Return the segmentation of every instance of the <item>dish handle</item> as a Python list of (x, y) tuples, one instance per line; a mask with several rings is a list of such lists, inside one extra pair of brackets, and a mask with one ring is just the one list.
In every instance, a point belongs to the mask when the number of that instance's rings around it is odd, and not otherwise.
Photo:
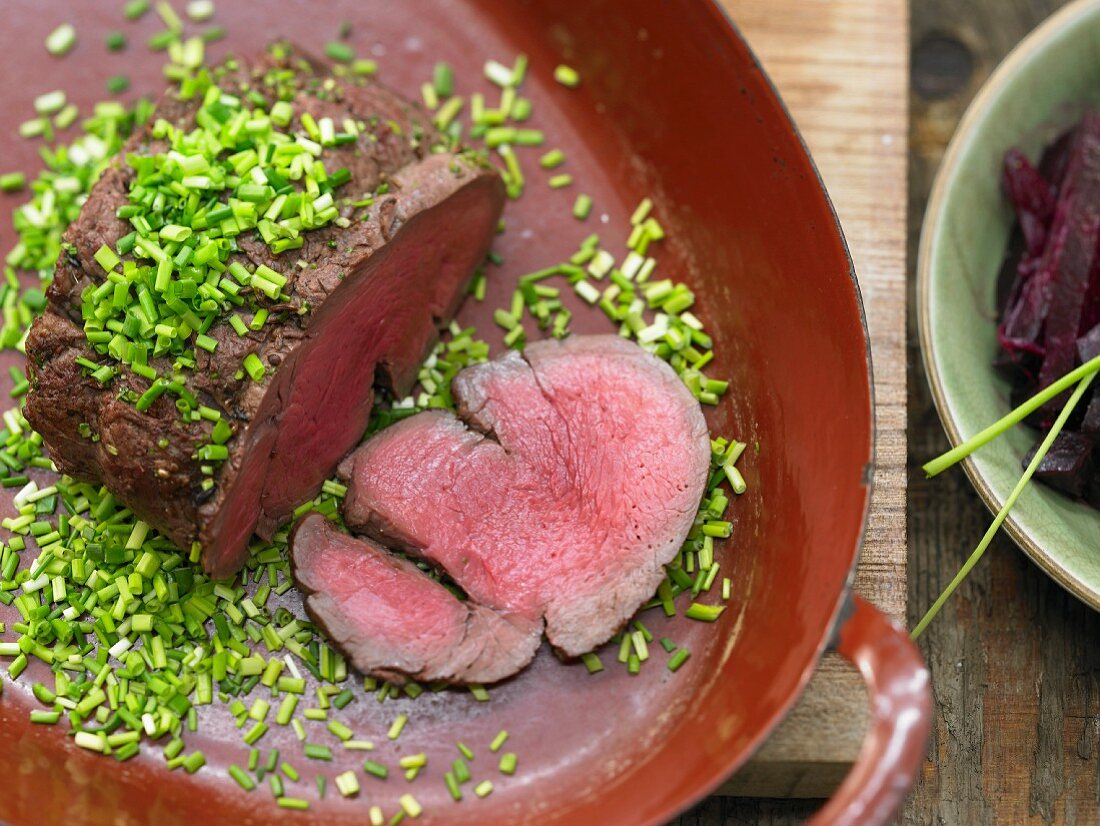
[(852, 594), (849, 614), (840, 627), (835, 646), (838, 653), (858, 668), (866, 683), (870, 697), (872, 722), (859, 756), (839, 789), (810, 822), (812, 826), (850, 826), (856, 824), (885, 824), (890, 822), (914, 783), (924, 758), (931, 722), (931, 696), (929, 672), (919, 652), (904, 630), (866, 600)]

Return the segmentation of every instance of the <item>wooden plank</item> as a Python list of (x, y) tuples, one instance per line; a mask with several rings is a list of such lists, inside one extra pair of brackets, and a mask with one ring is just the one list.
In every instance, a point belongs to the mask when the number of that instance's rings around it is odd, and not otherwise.
[[(724, 0), (726, 7), (751, 44), (785, 100), (810, 149), (835, 204), (853, 256), (865, 304), (873, 356), (877, 418), (877, 470), (867, 535), (855, 582), (856, 590), (902, 622), (906, 612), (906, 395), (905, 296), (908, 27), (905, 0)], [(720, 793), (772, 797), (817, 797), (827, 795), (843, 777), (860, 749), (868, 717), (866, 694), (856, 673), (836, 656), (827, 656), (802, 700), (753, 760), (724, 786)]]
[[(1100, 823), (1100, 647), (1100, 615), (1071, 597), (1001, 534), (920, 641), (932, 671), (935, 706), (931, 760), (900, 819), (908, 824), (975, 823)], [(913, 5), (913, 72), (910, 239), (915, 245), (925, 202), (946, 145), (967, 104), (1002, 57), (1026, 34), (1063, 3), (1059, 0), (924, 0)], [(928, 481), (914, 475), (910, 485), (911, 559), (921, 574), (909, 584), (914, 618), (939, 594), (992, 518), (960, 469)], [(911, 346), (910, 427), (914, 459), (920, 461), (948, 447), (934, 411), (914, 334)]]

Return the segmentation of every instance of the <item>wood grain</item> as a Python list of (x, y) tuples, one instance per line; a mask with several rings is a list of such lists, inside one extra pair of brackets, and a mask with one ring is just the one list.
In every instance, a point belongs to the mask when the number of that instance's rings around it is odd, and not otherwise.
[[(907, 104), (907, 16), (905, 0), (724, 0), (726, 7), (751, 44), (785, 100), (812, 153), (836, 207), (853, 256), (865, 304), (873, 356), (877, 418), (877, 469), (866, 540), (855, 578), (855, 589), (901, 621), (906, 617), (906, 531), (905, 508), (906, 410), (905, 275)], [(833, 655), (827, 656), (799, 705), (751, 762), (722, 789), (722, 793), (776, 797), (818, 797), (828, 794), (845, 774), (860, 749), (868, 716), (866, 696), (856, 672)], [(683, 823), (755, 821), (771, 817), (749, 803), (738, 816), (736, 803), (715, 804), (722, 812), (720, 821), (683, 819)]]
[[(930, 755), (923, 778), (904, 811), (904, 821), (916, 824), (966, 823), (1100, 823), (1100, 690), (1100, 616), (1064, 592), (1002, 535), (920, 641), (931, 666), (937, 714)], [(1052, 0), (925, 0), (913, 6), (914, 82), (910, 190), (910, 262), (914, 264), (920, 221), (935, 171), (957, 122), (970, 99), (1006, 52), (1060, 4)], [(909, 344), (913, 372), (909, 394), (910, 446), (910, 620), (914, 620), (943, 588), (991, 519), (959, 469), (930, 482), (920, 478), (919, 463), (947, 447), (920, 365), (914, 318), (911, 310)], [(970, 56), (969, 66), (944, 65), (944, 56), (960, 47)]]

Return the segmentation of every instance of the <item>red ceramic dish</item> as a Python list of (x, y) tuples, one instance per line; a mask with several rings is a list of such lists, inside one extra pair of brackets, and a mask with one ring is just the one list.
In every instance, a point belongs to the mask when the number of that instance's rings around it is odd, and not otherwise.
[[(414, 790), (430, 823), (660, 823), (705, 795), (749, 757), (796, 699), (837, 630), (837, 648), (862, 668), (874, 695), (875, 725), (860, 766), (820, 816), (822, 822), (885, 822), (907, 790), (922, 756), (929, 716), (927, 673), (905, 635), (865, 603), (846, 601), (868, 502), (874, 448), (870, 364), (859, 294), (840, 229), (812, 163), (779, 99), (744, 42), (717, 6), (695, 0), (602, 0), (594, 3), (506, 2), (500, 0), (312, 3), (288, 0), (270, 4), (218, 3), (218, 19), (231, 33), (214, 53), (254, 51), (281, 34), (318, 53), (344, 20), (353, 22), (352, 46), (379, 59), (382, 80), (412, 96), (440, 58), (455, 66), (461, 92), (473, 91), (488, 56), (508, 61), (520, 50), (531, 57), (527, 94), (550, 144), (565, 149), (574, 189), (553, 192), (533, 169), (527, 195), (507, 208), (508, 229), (497, 247), (505, 260), (482, 307), (464, 307), (462, 321), (476, 323), (511, 293), (515, 276), (566, 257), (586, 233), (625, 240), (629, 213), (642, 196), (652, 196), (669, 235), (659, 267), (686, 280), (700, 296), (700, 313), (718, 341), (712, 375), (732, 378), (733, 391), (709, 417), (713, 430), (759, 445), (740, 462), (751, 489), (734, 503), (735, 537), (720, 564), (733, 583), (731, 606), (716, 626), (654, 618), (652, 628), (689, 646), (693, 655), (676, 675), (656, 664), (635, 678), (614, 667), (597, 676), (559, 664), (546, 650), (520, 677), (494, 689), (489, 705), (452, 693), (414, 701), (356, 702), (345, 719), (358, 735), (379, 740), (398, 710), (412, 713), (399, 747), (379, 745), (383, 755), (426, 751), (435, 781), (454, 756), (454, 740), (485, 745), (503, 727), (521, 761), (515, 778), (502, 779), (491, 765), (474, 768), (498, 786), (490, 798), (452, 804), (441, 781), (364, 783), (364, 795), (353, 803), (331, 794), (305, 815), (277, 809), (266, 790), (245, 794), (223, 773), (225, 764), (244, 761), (247, 750), (225, 714), (209, 713), (190, 744), (205, 751), (210, 765), (195, 776), (167, 772), (154, 748), (124, 766), (79, 752), (55, 729), (28, 724), (29, 680), (7, 685), (0, 703), (0, 776), (5, 777), (0, 819), (13, 824), (225, 821), (245, 824), (290, 821), (364, 822), (366, 802), (393, 804), (403, 792)], [(161, 58), (140, 45), (160, 23), (125, 24), (115, 5), (8, 0), (5, 28), (19, 37), (0, 53), (0, 103), (9, 116), (0, 139), (5, 168), (34, 168), (36, 146), (16, 136), (16, 125), (36, 94), (61, 86), (85, 108), (101, 96), (108, 75), (130, 73), (138, 91), (156, 91)], [(76, 23), (81, 43), (64, 61), (50, 58), (40, 44), (62, 19)], [(583, 85), (569, 93), (548, 78), (561, 61), (580, 69)], [(593, 218), (581, 225), (569, 213), (572, 198), (582, 189), (594, 198)], [(132, 36), (129, 51), (110, 56), (102, 46), (104, 33), (120, 27)], [(298, 754), (291, 731), (269, 733), (262, 746)], [(575, 329), (606, 330), (602, 316), (585, 315)], [(4, 197), (1, 227), (18, 199)]]

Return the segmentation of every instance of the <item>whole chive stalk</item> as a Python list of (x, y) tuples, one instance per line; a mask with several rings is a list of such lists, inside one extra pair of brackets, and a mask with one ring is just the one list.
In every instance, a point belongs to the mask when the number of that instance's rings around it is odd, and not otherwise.
[[(911, 639), (918, 638), (983, 555), (990, 543), (1052, 445), (1095, 376), (1095, 371), (1085, 375), (1079, 382), (1060, 413), (1046, 435), (1017, 483), (999, 510), (991, 524), (975, 549), (952, 580), (911, 632)], [(1094, 361), (1100, 362), (1099, 356)]]
[(1075, 384), (1100, 371), (1100, 355), (1084, 363), (1043, 389), (1001, 418), (964, 442), (922, 466), (927, 478), (932, 478), (957, 463), (1023, 420), (1033, 412)]

